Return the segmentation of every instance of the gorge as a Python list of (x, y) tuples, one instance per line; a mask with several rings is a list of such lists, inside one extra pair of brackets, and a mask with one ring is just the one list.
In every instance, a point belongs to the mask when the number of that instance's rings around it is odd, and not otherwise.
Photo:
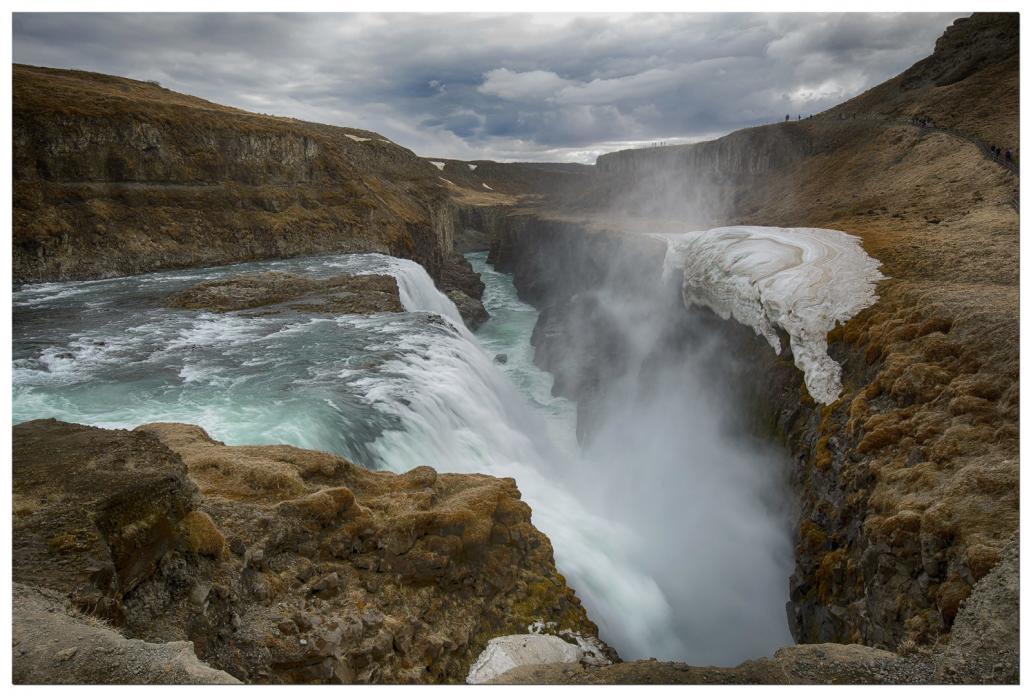
[[(745, 129), (708, 143), (611, 153), (591, 167), (421, 158), (375, 133), (250, 114), (124, 78), (15, 65), (14, 194), (14, 582), (26, 615), (15, 614), (16, 681), (105, 679), (47, 656), (56, 652), (27, 629), (60, 618), (86, 634), (180, 648), (181, 681), (460, 683), (493, 639), (544, 632), (578, 648), (563, 664), (524, 665), (499, 675), (511, 682), (1018, 682), (1018, 418), (1018, 214), (1009, 195), (1019, 177), (945, 131), (1012, 140), (1019, 108), (998, 96), (1018, 79), (1018, 17), (976, 14), (951, 26), (931, 56), (893, 80), (810, 120)], [(912, 126), (916, 114), (931, 113), (941, 131)], [(957, 115), (956, 102), (985, 113), (978, 123)]]

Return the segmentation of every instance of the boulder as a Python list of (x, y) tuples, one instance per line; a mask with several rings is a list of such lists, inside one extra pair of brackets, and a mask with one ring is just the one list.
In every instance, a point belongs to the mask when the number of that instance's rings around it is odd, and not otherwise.
[(187, 536), (182, 526), (195, 505), (197, 492), (181, 459), (150, 433), (109, 430), (40, 419), (13, 427), (13, 580), (65, 592), (79, 609), (117, 622), (121, 620), (123, 596), (149, 577), (167, 552), (182, 545)]
[(461, 290), (450, 290), (447, 295), (455, 305), (466, 325), (471, 330), (475, 330), (489, 319), (489, 314), (480, 300), (471, 297)]

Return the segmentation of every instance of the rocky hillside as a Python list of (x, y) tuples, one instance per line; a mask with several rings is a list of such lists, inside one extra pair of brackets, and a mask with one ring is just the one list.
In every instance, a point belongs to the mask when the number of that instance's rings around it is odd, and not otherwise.
[(513, 480), (477, 475), (440, 474), (425, 466), (400, 474), (369, 471), (336, 456), (284, 446), (226, 447), (191, 425), (151, 424), (129, 431), (100, 429), (48, 420), (18, 424), (13, 431), (13, 556), (15, 602), (14, 671), (16, 682), (231, 683), (400, 683), (461, 682), (490, 637), (523, 632), (533, 622), (595, 638), (598, 631), (555, 567), (550, 542), (530, 523), (530, 513)]
[(376, 133), (250, 113), (179, 94), (153, 84), (100, 74), (15, 65), (13, 69), (13, 275), (15, 282), (94, 278), (164, 269), (337, 251), (374, 251), (415, 259), (438, 280), (452, 257), (453, 210), (436, 167)]
[[(595, 170), (543, 200), (524, 199), (506, 211), (485, 207), (479, 221), (492, 237), (492, 259), (515, 274), (520, 293), (543, 309), (536, 353), (544, 358), (571, 344), (560, 316), (573, 297), (611, 276), (611, 249), (637, 245), (646, 259), (651, 242), (634, 233), (733, 224), (827, 227), (857, 235), (890, 279), (878, 285), (879, 302), (830, 334), (830, 355), (844, 366), (845, 390), (839, 401), (822, 409), (808, 397), (788, 356), (778, 361), (768, 348), (740, 345), (756, 359), (756, 415), (784, 440), (792, 456), (800, 510), (795, 530), (796, 556), (788, 618), (798, 641), (856, 643), (892, 650), (945, 646), (965, 599), (998, 563), (1018, 526), (1018, 227), (1017, 173), (986, 156), (974, 138), (992, 138), (1017, 152), (1018, 19), (1013, 15), (977, 15), (950, 28), (932, 55), (903, 74), (832, 111), (808, 120), (747, 129), (710, 143), (617, 153), (601, 158)], [(584, 403), (603, 378), (604, 366), (591, 364), (590, 351), (566, 368), (552, 361), (557, 387)], [(613, 327), (595, 327), (597, 336), (584, 339), (587, 345), (609, 345)], [(931, 115), (934, 128), (913, 123), (915, 115)], [(990, 130), (975, 130), (976, 119), (991, 123)]]
[(1018, 152), (1019, 139), (1018, 118), (1019, 74), (1019, 18), (1017, 14), (980, 13), (955, 21), (937, 41), (933, 53), (896, 77), (829, 111), (828, 115), (875, 113), (902, 118), (918, 115), (932, 118), (936, 126), (965, 133), (992, 144)]

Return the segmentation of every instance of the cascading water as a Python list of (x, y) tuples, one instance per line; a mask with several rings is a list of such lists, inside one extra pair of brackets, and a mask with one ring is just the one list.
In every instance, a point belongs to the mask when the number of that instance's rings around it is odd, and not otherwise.
[[(608, 400), (601, 429), (584, 452), (575, 443), (575, 405), (550, 395), (551, 377), (534, 366), (529, 338), (537, 312), (518, 300), (509, 278), (490, 269), (481, 254), (470, 258), (488, 286), (484, 299), (493, 316), (474, 338), (461, 323), (456, 308), (416, 263), (374, 254), (356, 254), (154, 274), (111, 280), (26, 286), (14, 293), (14, 421), (50, 417), (107, 427), (131, 427), (153, 421), (194, 422), (229, 444), (284, 443), (336, 452), (371, 467), (402, 471), (424, 464), (449, 472), (475, 472), (515, 478), (533, 512), (534, 523), (552, 539), (558, 566), (581, 597), (603, 634), (625, 658), (650, 657), (727, 665), (767, 653), (790, 640), (783, 612), (790, 553), (784, 521), (775, 514), (781, 491), (768, 455), (720, 436), (720, 412), (695, 407), (704, 389), (686, 362), (657, 391), (644, 392), (631, 372), (615, 390), (622, 402)], [(163, 308), (163, 298), (194, 283), (256, 270), (294, 271), (320, 276), (343, 272), (394, 274), (407, 313), (327, 317), (292, 312), (211, 314)]]

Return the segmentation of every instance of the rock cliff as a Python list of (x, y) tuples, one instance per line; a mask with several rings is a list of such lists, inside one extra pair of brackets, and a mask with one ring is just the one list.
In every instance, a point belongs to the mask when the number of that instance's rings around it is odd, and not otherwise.
[[(555, 567), (550, 543), (533, 525), (513, 480), (479, 475), (440, 474), (425, 466), (400, 474), (369, 471), (336, 456), (284, 446), (228, 447), (211, 439), (197, 426), (153, 423), (133, 431), (106, 430), (48, 420), (14, 426), (14, 582), (25, 603), (16, 614), (15, 674), (17, 682), (230, 682), (234, 678), (251, 683), (396, 683), (463, 682), (473, 661), (492, 637), (523, 632), (534, 622), (596, 638), (597, 630)], [(91, 663), (95, 643), (111, 646), (100, 664)], [(73, 632), (45, 639), (58, 648), (56, 658), (41, 634), (52, 629)], [(64, 645), (80, 634), (90, 645)]]
[(331, 252), (375, 251), (417, 260), (438, 280), (446, 266), (464, 261), (452, 255), (455, 212), (434, 166), (379, 134), (245, 112), (167, 90), (156, 85), (107, 75), (16, 65), (13, 70), (13, 280), (23, 282), (96, 278), (164, 269)]

